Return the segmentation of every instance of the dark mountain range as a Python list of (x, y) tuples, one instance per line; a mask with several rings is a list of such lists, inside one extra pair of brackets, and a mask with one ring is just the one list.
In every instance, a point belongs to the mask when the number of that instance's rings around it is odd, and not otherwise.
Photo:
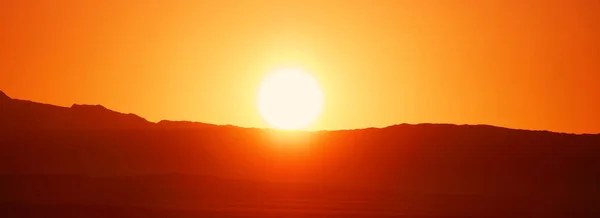
[(9, 98), (0, 91), (0, 212), (15, 217), (78, 217), (72, 214), (105, 214), (99, 217), (347, 217), (597, 217), (600, 198), (600, 134), (572, 134), (510, 129), (484, 125), (421, 124), (415, 125), (404, 124), (381, 128), (310, 132), (280, 132), (275, 130), (212, 125), (203, 123), (166, 121), (150, 122), (136, 115), (119, 113), (100, 106), (77, 105), (62, 107)]
[(11, 99), (3, 93), (0, 96), (0, 121), (3, 129), (124, 129), (147, 128), (151, 123), (136, 115), (132, 114), (124, 114), (109, 110), (100, 105), (80, 105), (74, 104), (69, 108), (32, 102), (23, 100)]

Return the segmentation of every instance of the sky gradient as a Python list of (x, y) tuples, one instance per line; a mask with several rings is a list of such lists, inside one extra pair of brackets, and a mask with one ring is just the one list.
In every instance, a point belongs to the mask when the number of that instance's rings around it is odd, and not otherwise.
[(324, 92), (324, 111), (310, 129), (347, 129), (385, 126), (400, 123), (433, 123), (488, 124), (507, 127), (581, 133), (600, 133), (600, 1), (585, 0), (563, 1), (469, 1), (465, 0), (445, 1), (183, 1), (57, 1), (0, 1), (0, 89), (11, 97), (65, 106), (75, 103), (100, 104), (117, 111), (137, 114), (150, 120), (185, 120), (250, 127), (269, 127), (259, 115), (256, 101), (261, 80), (268, 74), (280, 68), (298, 68), (314, 75)]

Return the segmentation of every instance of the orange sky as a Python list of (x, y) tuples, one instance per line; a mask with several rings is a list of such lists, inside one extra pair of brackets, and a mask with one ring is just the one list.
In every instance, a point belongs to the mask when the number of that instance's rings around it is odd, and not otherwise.
[(266, 127), (257, 110), (256, 97), (261, 79), (276, 68), (297, 67), (313, 74), (321, 84), (325, 97), (325, 109), (311, 129), (336, 129), (378, 127), (399, 123), (435, 123), (486, 124), (525, 129), (543, 129), (565, 132), (600, 132), (600, 5), (600, 1), (522, 1), (518, 0), (496, 1), (453, 0), (443, 1), (329, 1), (325, 0), (219, 1), (83, 1), (48, 0), (44, 1), (2, 1), (0, 7), (0, 89), (12, 97), (66, 106), (76, 103), (101, 104), (118, 111), (135, 113), (152, 121), (164, 119), (196, 121), (244, 126)]

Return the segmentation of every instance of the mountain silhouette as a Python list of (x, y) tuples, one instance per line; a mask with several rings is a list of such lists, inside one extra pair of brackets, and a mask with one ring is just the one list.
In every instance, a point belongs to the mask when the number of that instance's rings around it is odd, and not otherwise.
[(102, 106), (98, 105), (81, 105), (73, 104), (70, 108), (32, 102), (23, 100), (11, 99), (3, 93), (0, 111), (1, 128), (8, 129), (122, 129), (145, 128), (149, 127), (151, 123), (136, 115), (132, 114), (124, 114), (109, 110)]
[[(63, 107), (10, 98), (0, 91), (0, 194), (0, 210), (19, 217), (62, 217), (75, 211), (86, 214), (103, 213), (111, 217), (150, 217), (154, 214), (177, 217), (277, 217), (298, 214), (331, 217), (485, 217), (596, 217), (600, 193), (600, 134), (573, 134), (511, 129), (486, 125), (422, 124), (403, 124), (380, 128), (309, 132), (279, 132), (267, 129), (246, 128), (182, 121), (150, 122), (136, 115), (116, 112), (99, 105), (76, 105)], [(212, 211), (222, 207), (236, 210)]]
[(4, 92), (0, 90), (0, 101), (9, 100), (10, 100), (10, 96), (9, 98)]

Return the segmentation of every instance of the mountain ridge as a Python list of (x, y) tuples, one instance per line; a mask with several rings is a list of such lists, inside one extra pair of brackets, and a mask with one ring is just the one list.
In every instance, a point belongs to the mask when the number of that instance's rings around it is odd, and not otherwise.
[[(125, 113), (112, 110), (100, 105), (79, 104), (75, 103), (70, 107), (66, 107), (43, 103), (11, 98), (0, 89), (0, 99), (7, 101), (0, 106), (6, 108), (16, 104), (26, 104), (35, 105), (40, 108), (53, 108), (54, 110), (63, 109), (70, 109), (69, 111), (88, 115), (96, 115), (98, 116), (107, 115), (115, 119), (121, 118), (129, 120), (133, 123), (138, 123), (131, 127), (140, 127), (145, 122), (148, 128), (156, 127), (160, 126), (164, 127), (181, 128), (190, 128), (223, 127), (231, 127), (249, 129), (256, 129), (253, 127), (246, 127), (231, 125), (220, 125), (202, 122), (179, 120), (181, 121), (171, 120), (161, 120), (157, 122), (149, 121), (142, 117), (134, 113)], [(373, 127), (350, 129), (321, 130), (309, 131), (307, 132), (325, 132), (348, 131), (366, 130), (375, 129), (380, 130), (399, 129), (407, 127), (427, 127), (431, 128), (438, 127), (449, 127), (480, 128), (492, 128), (518, 131), (545, 132), (557, 134), (582, 135), (600, 135), (600, 133), (576, 133), (558, 132), (546, 130), (536, 130), (513, 128), (504, 127), (485, 124), (462, 124), (440, 123), (420, 123), (416, 124), (400, 123), (382, 127)], [(2, 117), (2, 113), (8, 110), (0, 108), (0, 118)], [(122, 124), (121, 127), (127, 128), (127, 126)], [(270, 128), (256, 128), (259, 129), (272, 129)]]
[(7, 95), (1, 90), (0, 91), (0, 100), (10, 99), (11, 98)]

